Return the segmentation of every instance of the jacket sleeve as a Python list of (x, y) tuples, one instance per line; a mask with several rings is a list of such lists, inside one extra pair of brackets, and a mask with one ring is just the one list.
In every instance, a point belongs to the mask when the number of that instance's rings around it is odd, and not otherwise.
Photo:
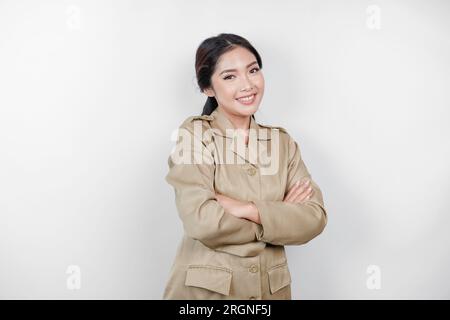
[(308, 242), (320, 234), (324, 229), (327, 223), (327, 214), (324, 206), (322, 194), (320, 188), (312, 179), (302, 159), (298, 144), (289, 135), (288, 152), (288, 175), (286, 192), (294, 185), (296, 181), (309, 178), (314, 191), (312, 197), (303, 203), (292, 203), (281, 201), (273, 201), (257, 200), (253, 201), (259, 212), (261, 223), (258, 227), (257, 236), (258, 240), (277, 245), (300, 245)]
[[(184, 229), (187, 235), (202, 242), (206, 246), (213, 249), (230, 245), (237, 245), (256, 241), (257, 223), (244, 219), (240, 219), (230, 214), (226, 213), (224, 208), (215, 200), (214, 177), (215, 167), (212, 154), (199, 135), (190, 127), (182, 126), (179, 130), (183, 131), (183, 142), (178, 139), (175, 150), (168, 159), (169, 171), (166, 177), (166, 181), (173, 186), (175, 193), (175, 200), (178, 212), (183, 224)], [(183, 154), (183, 160), (174, 156)]]

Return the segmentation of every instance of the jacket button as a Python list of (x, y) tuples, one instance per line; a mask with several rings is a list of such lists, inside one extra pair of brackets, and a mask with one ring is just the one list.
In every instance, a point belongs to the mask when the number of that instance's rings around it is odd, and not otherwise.
[(250, 300), (254, 300), (257, 299), (253, 296), (249, 297)]
[(253, 273), (257, 273), (258, 271), (258, 266), (256, 265), (252, 265), (249, 269), (250, 272)]
[(248, 175), (252, 176), (256, 174), (256, 169), (252, 167), (250, 168), (248, 168), (247, 171)]

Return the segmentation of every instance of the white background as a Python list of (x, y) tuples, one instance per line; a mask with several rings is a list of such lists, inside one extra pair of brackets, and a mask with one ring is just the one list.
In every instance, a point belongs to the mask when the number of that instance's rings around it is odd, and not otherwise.
[[(113, 299), (160, 299), (183, 231), (176, 209), (173, 189), (163, 180), (167, 172), (167, 158), (173, 145), (169, 137), (186, 117), (201, 113), (205, 99), (196, 86), (194, 67), (195, 51), (202, 40), (226, 31), (247, 38), (261, 54), (266, 82), (265, 96), (255, 117), (259, 123), (282, 126), (299, 142), (305, 164), (322, 190), (330, 221), (322, 235), (305, 245), (288, 247), (293, 299), (450, 299), (450, 241), (449, 124), (450, 114), (450, 3), (446, 1), (118, 1), (16, 1), (0, 1), (0, 298)], [(72, 264), (81, 270), (79, 289), (67, 285), (72, 276), (66, 272)], [(369, 272), (371, 264), (379, 267), (381, 288), (373, 289), (366, 283), (375, 276)]]

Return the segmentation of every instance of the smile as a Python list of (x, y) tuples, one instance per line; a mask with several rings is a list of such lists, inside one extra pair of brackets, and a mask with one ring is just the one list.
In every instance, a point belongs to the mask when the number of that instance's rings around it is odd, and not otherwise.
[(249, 105), (253, 103), (255, 99), (256, 94), (254, 94), (249, 96), (248, 96), (236, 99), (236, 100), (245, 105)]

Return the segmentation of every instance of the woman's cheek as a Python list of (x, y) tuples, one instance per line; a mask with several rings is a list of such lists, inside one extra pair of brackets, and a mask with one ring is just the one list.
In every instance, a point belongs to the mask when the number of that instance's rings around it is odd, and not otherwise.
[(265, 83), (264, 78), (261, 74), (260, 76), (258, 76), (255, 82), (255, 84), (258, 88), (260, 91), (264, 91), (264, 87)]

